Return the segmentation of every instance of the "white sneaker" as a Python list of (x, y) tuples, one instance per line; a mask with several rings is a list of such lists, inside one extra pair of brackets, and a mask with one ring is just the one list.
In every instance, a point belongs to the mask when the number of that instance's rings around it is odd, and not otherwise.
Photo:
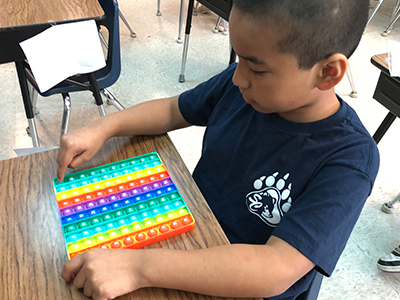
[(377, 263), (377, 267), (381, 270), (387, 272), (400, 272), (400, 246), (398, 246), (389, 254), (383, 256), (379, 259)]

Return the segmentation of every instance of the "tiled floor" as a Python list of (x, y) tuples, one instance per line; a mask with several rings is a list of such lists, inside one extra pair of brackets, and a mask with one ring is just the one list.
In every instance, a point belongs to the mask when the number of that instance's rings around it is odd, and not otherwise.
[[(227, 36), (212, 33), (217, 17), (211, 13), (194, 17), (190, 40), (185, 83), (178, 82), (182, 52), (182, 45), (175, 42), (178, 34), (179, 0), (161, 0), (162, 16), (156, 17), (156, 1), (128, 0), (119, 0), (120, 8), (137, 35), (135, 39), (131, 39), (128, 31), (121, 21), (121, 39), (122, 71), (118, 82), (109, 89), (127, 107), (146, 100), (174, 95), (193, 87), (213, 75), (221, 71), (227, 66), (229, 54), (229, 41)], [(400, 241), (400, 203), (391, 216), (380, 211), (382, 203), (391, 200), (400, 190), (397, 172), (400, 168), (400, 162), (398, 158), (400, 123), (397, 119), (380, 143), (381, 165), (374, 189), (349, 240), (345, 250), (332, 277), (324, 279), (319, 298), (323, 300), (334, 299), (400, 299), (400, 274), (383, 273), (377, 270), (376, 261), (383, 254), (392, 250)], [(400, 42), (400, 23), (396, 26), (388, 37), (384, 38), (380, 34), (388, 23), (395, 0), (386, 0), (366, 30), (359, 47), (350, 60), (351, 69), (359, 97), (355, 99), (349, 97), (350, 85), (346, 78), (337, 86), (337, 93), (355, 109), (372, 135), (386, 114), (386, 110), (372, 98), (379, 72), (370, 62), (371, 55), (387, 52), (389, 38)], [(17, 156), (13, 149), (31, 147), (32, 143), (25, 130), (27, 125), (14, 66), (13, 64), (0, 65), (0, 102), (1, 106), (0, 131), (1, 140), (0, 149), (0, 159), (6, 159)], [(62, 108), (61, 95), (38, 99), (38, 106), (40, 113), (36, 116), (41, 146), (58, 146)], [(197, 159), (200, 155), (202, 128), (190, 128), (169, 133), (190, 171), (194, 168)], [(70, 124), (70, 131), (83, 126), (99, 116), (90, 93), (72, 94), (72, 112)], [(112, 107), (106, 107), (107, 114), (116, 110)], [(377, 1), (371, 1), (372, 5), (376, 5)]]

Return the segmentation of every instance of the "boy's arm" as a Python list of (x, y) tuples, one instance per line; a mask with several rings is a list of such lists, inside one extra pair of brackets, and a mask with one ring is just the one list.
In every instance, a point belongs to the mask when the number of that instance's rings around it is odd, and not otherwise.
[(186, 122), (180, 112), (178, 105), (178, 101), (179, 95), (174, 97), (149, 101), (137, 105), (126, 109), (97, 119), (89, 125), (74, 132), (66, 134), (61, 139), (57, 160), (58, 166), (57, 176), (59, 181), (63, 180), (65, 172), (68, 166), (74, 168), (91, 159), (100, 149), (106, 140), (113, 136), (148, 135), (160, 134), (173, 130), (191, 125)]
[(159, 249), (143, 250), (107, 250), (99, 249), (81, 254), (66, 263), (62, 271), (62, 277), (68, 281), (74, 279), (74, 285), (79, 288), (83, 288), (85, 295), (91, 296), (95, 299), (110, 299), (125, 294), (143, 287), (159, 287), (183, 290), (215, 296), (236, 297), (269, 297), (281, 294), (312, 269), (315, 265), (295, 248), (279, 238), (272, 236), (266, 245), (257, 245), (235, 244), (204, 249), (187, 251)]

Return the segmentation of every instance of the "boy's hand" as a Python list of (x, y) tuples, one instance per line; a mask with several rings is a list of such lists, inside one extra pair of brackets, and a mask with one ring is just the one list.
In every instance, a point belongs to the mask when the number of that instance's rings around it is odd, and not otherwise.
[(73, 281), (74, 286), (78, 288), (82, 288), (85, 295), (91, 297), (95, 300), (112, 299), (138, 289), (141, 287), (138, 282), (140, 277), (137, 273), (137, 265), (140, 260), (135, 258), (136, 254), (140, 254), (138, 250), (114, 249), (93, 249), (71, 259), (65, 263), (61, 274), (62, 278), (68, 282)]
[(68, 133), (62, 136), (58, 153), (57, 160), (58, 165), (57, 176), (59, 182), (63, 181), (67, 167), (75, 168), (88, 161), (96, 154), (107, 139), (101, 129), (102, 128), (93, 128), (93, 126), (89, 126), (80, 129), (72, 133)]

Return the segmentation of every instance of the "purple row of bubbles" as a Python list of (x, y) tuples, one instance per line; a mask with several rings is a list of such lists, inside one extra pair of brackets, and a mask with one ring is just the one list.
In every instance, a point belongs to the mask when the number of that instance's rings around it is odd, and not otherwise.
[[(67, 224), (85, 218), (94, 216), (98, 214), (104, 213), (108, 211), (117, 209), (121, 207), (133, 204), (147, 199), (144, 197), (137, 196), (133, 198), (132, 197), (120, 200), (120, 201), (113, 202), (106, 199), (100, 199), (101, 205), (94, 209), (83, 211), (78, 212), (71, 214), (64, 214), (61, 219), (63, 224)], [(105, 205), (108, 203), (110, 205)]]
[[(103, 207), (90, 210), (88, 213), (85, 212), (71, 216), (62, 217), (61, 220), (63, 225), (67, 224), (84, 219), (89, 218), (95, 217), (96, 215), (108, 212), (112, 213), (117, 209), (136, 203), (137, 202), (130, 199), (125, 199), (124, 201), (120, 201)], [(158, 207), (162, 209), (162, 210), (166, 210), (166, 207), (162, 208), (163, 205), (171, 205), (172, 203), (168, 204), (161, 201), (160, 202), (156, 201), (155, 206), (148, 202), (148, 205), (143, 204), (134, 208), (140, 211), (141, 210), (147, 210), (147, 206), (149, 205), (155, 209)], [(170, 198), (172, 198), (167, 202), (175, 201), (173, 205), (175, 206), (184, 204), (177, 199), (180, 197), (178, 193), (178, 195), (172, 194)], [(130, 213), (124, 211), (123, 214)], [(141, 209), (140, 206), (144, 206)], [(178, 198), (174, 200), (173, 198)]]
[(113, 203), (109, 203), (108, 205), (104, 205), (88, 211), (84, 211), (80, 213), (64, 218), (62, 218), (62, 225), (67, 224), (76, 221), (86, 219), (90, 217), (93, 217), (97, 215), (109, 212), (111, 212), (122, 207), (123, 207), (124, 203), (120, 203), (117, 202)]
[[(149, 203), (144, 203), (138, 206), (132, 207), (127, 210), (119, 210), (122, 208), (135, 203), (135, 202), (130, 199), (128, 199), (107, 205), (100, 208), (93, 209), (88, 212), (84, 212), (79, 214), (72, 217), (71, 216), (62, 218), (62, 224), (65, 225), (71, 223), (75, 221), (86, 220), (83, 222), (89, 222), (95, 217), (100, 214), (107, 213), (111, 213), (111, 215), (115, 215), (115, 218), (119, 218), (126, 214), (129, 214), (137, 210), (142, 212), (141, 214), (147, 213), (147, 217), (152, 216), (158, 215), (160, 213), (166, 213), (173, 207), (169, 206), (171, 205), (176, 208), (185, 204), (177, 199), (172, 198), (180, 198), (179, 193), (177, 196), (175, 193), (171, 195), (170, 199), (166, 204), (162, 201), (157, 201), (153, 204)], [(151, 207), (151, 210), (147, 210)], [(104, 216), (107, 217), (108, 215)], [(172, 199), (173, 203), (171, 201)], [(141, 217), (144, 218), (144, 216)]]
[[(107, 197), (96, 200), (88, 200), (87, 202), (83, 202), (75, 205), (69, 206), (61, 211), (62, 216), (70, 215), (77, 212), (87, 209), (91, 209), (92, 207), (105, 204), (109, 202), (113, 202), (122, 199), (128, 198), (131, 196), (137, 196), (142, 193), (144, 193), (153, 189), (158, 189), (162, 184), (163, 186), (171, 184), (173, 182), (169, 179), (160, 180), (146, 185), (140, 189), (134, 188), (117, 193), (111, 194)], [(176, 189), (170, 188), (166, 190), (158, 190), (156, 193), (157, 196), (163, 195), (162, 194), (171, 192)], [(153, 193), (147, 193), (145, 197), (148, 199), (155, 196)], [(137, 198), (135, 202), (141, 201), (141, 198)]]
[[(67, 217), (62, 219), (62, 224), (64, 225), (72, 222), (81, 220), (85, 219), (84, 223), (85, 222), (89, 222), (96, 216), (105, 213), (110, 213), (104, 217), (115, 215), (111, 218), (119, 218), (125, 215), (128, 211), (124, 211), (119, 209), (127, 205), (133, 204), (135, 202), (128, 200), (126, 200), (121, 202), (110, 203), (107, 205), (100, 207), (98, 207), (89, 211), (83, 212), (73, 217)], [(103, 220), (108, 222), (110, 218), (106, 219), (108, 220)], [(81, 227), (83, 226), (78, 225)]]
[[(99, 219), (92, 219), (86, 220), (79, 224), (79, 223), (74, 225), (77, 230), (74, 230), (74, 234), (78, 235), (86, 231), (91, 231), (93, 227), (91, 226), (97, 226), (97, 229), (104, 228), (104, 232), (112, 228), (118, 228), (121, 226), (129, 224), (138, 221), (140, 222), (146, 219), (152, 219), (162, 214), (168, 213), (170, 211), (174, 209), (171, 205), (180, 207), (182, 204), (182, 202), (178, 201), (173, 204), (172, 203), (160, 205), (160, 204), (150, 209), (144, 204), (144, 211), (140, 212), (140, 210), (133, 215), (128, 215), (123, 212), (117, 215), (108, 214), (100, 219), (103, 221), (99, 221)], [(93, 233), (98, 234), (98, 231)], [(92, 221), (95, 220), (96, 222)]]

